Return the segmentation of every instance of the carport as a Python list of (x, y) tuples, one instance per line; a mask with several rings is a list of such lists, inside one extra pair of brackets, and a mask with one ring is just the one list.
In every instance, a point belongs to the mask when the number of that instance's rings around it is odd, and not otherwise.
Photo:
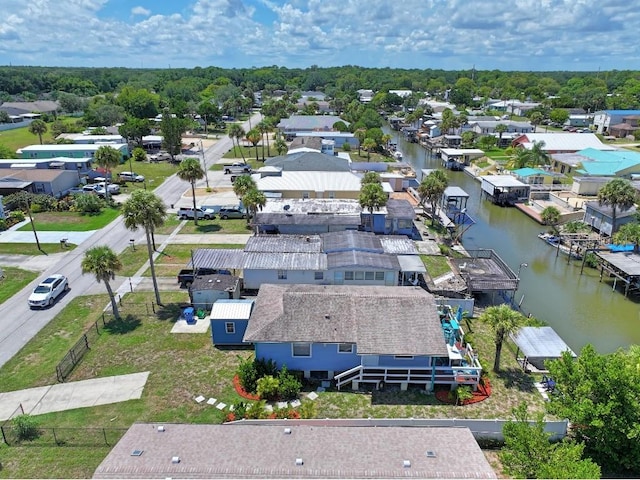
[[(552, 327), (546, 326), (542, 327), (522, 327), (516, 332), (510, 335), (517, 348), (516, 357), (525, 371), (545, 372), (547, 370), (543, 363), (547, 360), (557, 359), (561, 357), (563, 352), (569, 351), (572, 356), (576, 358), (576, 355), (555, 331)], [(523, 357), (519, 357), (521, 351)]]
[(423, 262), (419, 255), (397, 255), (397, 259), (400, 266), (400, 270), (402, 277), (401, 285), (404, 285), (408, 283), (414, 285), (414, 286), (419, 284), (419, 274), (425, 275), (427, 271)]

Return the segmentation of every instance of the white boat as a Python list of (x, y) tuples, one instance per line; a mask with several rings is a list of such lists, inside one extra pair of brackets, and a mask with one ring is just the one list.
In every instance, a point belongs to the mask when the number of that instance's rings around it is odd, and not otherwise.
[(560, 250), (563, 254), (569, 255), (570, 254), (572, 258), (579, 260), (583, 258), (577, 247), (575, 250), (563, 244), (560, 236), (555, 235), (548, 233), (544, 232), (539, 234), (538, 233), (538, 237), (553, 247)]

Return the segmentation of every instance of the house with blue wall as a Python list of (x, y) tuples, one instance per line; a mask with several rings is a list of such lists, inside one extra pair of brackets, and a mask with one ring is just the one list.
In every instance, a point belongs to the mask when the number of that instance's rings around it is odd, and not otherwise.
[[(46, 144), (44, 145), (30, 145), (17, 150), (18, 155), (24, 159), (42, 159), (58, 157), (62, 157), (88, 159), (93, 159), (97, 150), (104, 145), (94, 144)], [(120, 153), (122, 162), (129, 157), (129, 151), (127, 143), (123, 144), (113, 144), (107, 145), (116, 150)]]
[[(385, 207), (382, 207), (378, 210), (374, 210), (372, 215), (368, 210), (364, 209), (361, 214), (362, 224), (365, 231), (378, 234), (391, 235), (404, 235), (411, 236), (413, 232), (416, 215), (413, 205), (408, 201), (404, 199), (389, 199)], [(373, 222), (370, 218), (373, 217)]]
[(241, 345), (245, 343), (243, 340), (249, 319), (253, 309), (254, 301), (250, 299), (220, 299), (215, 302), (211, 309), (210, 319), (213, 344), (217, 346), (226, 346)]
[(470, 345), (465, 343), (460, 325), (454, 318), (441, 313), (432, 295), (421, 288), (404, 287), (310, 285), (280, 285), (269, 284), (261, 286), (243, 341), (254, 344), (256, 358), (274, 361), (279, 369), (285, 364), (288, 369), (302, 371), (305, 377), (328, 378), (336, 382), (338, 388), (350, 384), (355, 390), (363, 383), (372, 383), (379, 387), (384, 383), (395, 383), (405, 390), (412, 384), (431, 390), (437, 385), (451, 385), (468, 384), (475, 387), (480, 379), (481, 368)]

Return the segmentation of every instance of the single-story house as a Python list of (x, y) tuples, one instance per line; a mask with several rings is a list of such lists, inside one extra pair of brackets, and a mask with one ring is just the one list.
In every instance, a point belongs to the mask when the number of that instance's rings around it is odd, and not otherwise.
[(295, 133), (303, 132), (322, 131), (326, 132), (333, 131), (333, 125), (337, 122), (344, 122), (348, 127), (349, 123), (343, 120), (338, 116), (328, 115), (293, 115), (286, 119), (282, 119), (277, 125), (277, 128), (286, 135), (293, 135)]
[(536, 168), (525, 167), (525, 168), (516, 169), (511, 172), (518, 180), (524, 183), (531, 185), (548, 185), (553, 183), (554, 175), (547, 171), (542, 169)]
[(332, 231), (349, 230), (354, 230), (359, 228), (361, 224), (361, 216), (362, 208), (357, 200), (351, 199), (292, 199), (269, 199), (264, 207), (256, 213), (253, 222), (260, 233), (275, 233), (299, 235), (318, 234)]
[(62, 157), (54, 157), (56, 158), (38, 159), (0, 159), (0, 169), (17, 168), (55, 169), (62, 170), (68, 170), (77, 172), (80, 176), (88, 175), (92, 168), (91, 159), (82, 159)]
[(119, 134), (113, 134), (99, 135), (76, 133), (64, 133), (59, 135), (58, 139), (63, 138), (71, 141), (75, 144), (120, 144), (127, 143), (127, 140)]
[(591, 133), (584, 133), (580, 134), (572, 133), (527, 133), (515, 138), (511, 144), (515, 147), (520, 147), (528, 149), (532, 149), (533, 143), (545, 142), (541, 149), (549, 154), (564, 153), (572, 153), (589, 148), (600, 150), (617, 150), (613, 146), (602, 143), (596, 135)]
[(221, 299), (216, 301), (211, 308), (210, 319), (213, 344), (219, 346), (244, 345), (243, 338), (254, 304), (254, 300), (250, 299), (239, 299)]
[(294, 132), (292, 133), (296, 138), (302, 136), (314, 138), (320, 138), (324, 140), (333, 141), (335, 150), (341, 149), (345, 143), (349, 143), (352, 149), (358, 147), (359, 143), (358, 139), (354, 135), (353, 133), (347, 132), (340, 132), (334, 131), (328, 132), (320, 131), (313, 131), (309, 132)]
[[(319, 151), (309, 151), (307, 150), (274, 157), (267, 159), (264, 163), (265, 167), (274, 167), (282, 171), (309, 171), (350, 172), (351, 170), (348, 159), (326, 154)], [(322, 141), (321, 139), (313, 138), (311, 140), (312, 146), (318, 142)], [(306, 137), (299, 137), (303, 139)]]
[(565, 126), (576, 127), (589, 127), (592, 123), (593, 119), (593, 115), (589, 114), (570, 114), (568, 119), (564, 123)]
[(482, 193), (494, 203), (501, 205), (511, 205), (520, 201), (527, 201), (529, 197), (531, 186), (522, 182), (511, 175), (489, 175), (485, 176), (480, 176)]
[(498, 125), (504, 125), (507, 129), (504, 133), (532, 133), (534, 130), (533, 126), (528, 122), (519, 122), (508, 120), (490, 120), (474, 121), (469, 123), (470, 129), (479, 135), (490, 135), (496, 133), (495, 130)]
[[(49, 145), (31, 145), (17, 150), (18, 155), (25, 159), (42, 159), (58, 157), (93, 159), (96, 152), (102, 145), (94, 144), (51, 144)], [(122, 162), (129, 157), (128, 144), (115, 144), (109, 145), (120, 153)]]
[(260, 290), (244, 336), (244, 341), (254, 343), (256, 358), (274, 361), (279, 368), (285, 365), (290, 369), (303, 371), (305, 377), (333, 378), (339, 388), (350, 383), (355, 390), (364, 382), (397, 384), (405, 391), (411, 383), (432, 390), (437, 385), (456, 386), (461, 383), (477, 385), (482, 371), (469, 345), (465, 343), (456, 320), (440, 313), (432, 295), (418, 287), (397, 287), (330, 285), (281, 285), (265, 284)]
[(471, 161), (484, 156), (484, 151), (479, 149), (442, 148), (440, 151), (443, 167), (453, 170), (463, 170), (465, 166), (469, 166)]
[(367, 209), (363, 209), (361, 214), (363, 227), (365, 231), (372, 231), (377, 234), (394, 235), (405, 235), (412, 236), (414, 229), (414, 221), (416, 217), (415, 209), (409, 201), (401, 199), (389, 199), (385, 207), (382, 207), (378, 210), (374, 210), (372, 215)]
[(0, 169), (0, 195), (7, 195), (21, 191), (26, 191), (39, 194), (48, 194), (58, 198), (63, 196), (80, 183), (80, 178), (77, 171), (52, 169), (24, 168)]
[(631, 178), (632, 175), (640, 174), (640, 153), (626, 150), (603, 151), (592, 148), (587, 148), (571, 154), (556, 154), (551, 156), (551, 164), (553, 169), (562, 173), (569, 173), (573, 172), (581, 176), (614, 177)]
[(586, 196), (596, 196), (599, 189), (612, 179), (609, 177), (581, 176), (573, 176), (573, 182), (571, 186), (571, 192), (577, 195)]
[(233, 275), (221, 274), (213, 274), (211, 275), (199, 275), (195, 276), (192, 283), (189, 288), (189, 294), (191, 303), (195, 308), (209, 310), (216, 301), (222, 299), (238, 299), (240, 296), (240, 291), (239, 278)]
[(615, 214), (615, 225), (613, 218), (613, 209), (607, 205), (600, 205), (598, 201), (590, 201), (585, 203), (585, 213), (583, 221), (602, 234), (612, 236), (622, 225), (636, 221), (636, 207), (634, 206), (624, 210), (617, 208)]
[(359, 199), (361, 187), (361, 177), (349, 171), (282, 171), (278, 173), (262, 176), (258, 174), (253, 175), (259, 190), (263, 192), (270, 198), (287, 198), (318, 199), (322, 198), (335, 199)]
[[(54, 113), (60, 110), (60, 105), (57, 101), (43, 100), (31, 102), (3, 102), (0, 106), (0, 110), (5, 111), (11, 116), (21, 116), (25, 117), (35, 112), (40, 114), (45, 113)], [(38, 118), (41, 115), (37, 115)]]
[(289, 479), (349, 478), (465, 478), (490, 479), (497, 478), (469, 428), (463, 427), (410, 425), (406, 426), (389, 426), (366, 419), (335, 423), (329, 420), (288, 420), (285, 425), (274, 419), (261, 424), (233, 423), (218, 425), (170, 424), (149, 424), (137, 423), (131, 426), (93, 473), (93, 479), (174, 478), (236, 478)]

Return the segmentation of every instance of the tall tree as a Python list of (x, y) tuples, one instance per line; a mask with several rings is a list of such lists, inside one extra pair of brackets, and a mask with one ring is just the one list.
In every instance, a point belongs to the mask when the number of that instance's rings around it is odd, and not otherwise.
[(246, 137), (247, 139), (253, 146), (255, 148), (256, 162), (259, 161), (258, 145), (260, 141), (262, 136), (260, 132), (257, 128), (253, 128), (247, 132)]
[(635, 253), (640, 252), (640, 223), (633, 222), (622, 225), (619, 229), (613, 236), (613, 243), (619, 245), (633, 244)]
[(194, 215), (194, 224), (198, 226), (198, 221), (195, 190), (196, 181), (205, 177), (205, 173), (200, 164), (199, 160), (195, 158), (185, 158), (180, 164), (176, 175), (182, 180), (187, 181), (191, 184)]
[(550, 163), (550, 155), (544, 150), (545, 142), (543, 141), (534, 141), (529, 152), (530, 163), (534, 166), (547, 165)]
[(235, 140), (242, 157), (243, 161), (247, 162), (246, 161), (240, 141), (245, 135), (245, 131), (241, 125), (235, 123), (230, 125), (228, 130), (228, 134), (231, 138)]
[(529, 118), (531, 125), (533, 125), (534, 129), (534, 133), (535, 133), (537, 129), (537, 124), (538, 126), (542, 122), (544, 118), (542, 113), (538, 111), (534, 111), (536, 112), (532, 112)]
[(280, 137), (278, 137), (275, 141), (275, 147), (278, 154), (279, 155), (284, 155), (287, 151), (288, 148), (286, 143), (285, 140)]
[(498, 146), (502, 147), (502, 138), (504, 133), (508, 131), (508, 129), (507, 125), (501, 123), (495, 126), (494, 131), (499, 134), (498, 142)]
[(81, 263), (82, 273), (85, 274), (90, 273), (94, 275), (98, 283), (102, 282), (104, 283), (111, 302), (112, 310), (115, 318), (119, 320), (120, 316), (114, 293), (110, 283), (115, 277), (116, 272), (122, 268), (122, 264), (116, 254), (107, 246), (96, 246), (86, 251)]
[(361, 149), (361, 148), (366, 137), (366, 130), (364, 129), (357, 129), (354, 133), (354, 135), (358, 141), (358, 154), (360, 157)]
[(610, 181), (600, 188), (597, 193), (598, 201), (600, 205), (606, 205), (611, 207), (612, 211), (612, 234), (615, 233), (617, 212), (618, 209), (625, 210), (633, 206), (637, 199), (637, 192), (630, 182), (621, 178), (617, 178)]
[(42, 146), (43, 143), (42, 135), (47, 132), (47, 124), (43, 120), (37, 119), (30, 124), (28, 128), (29, 132), (39, 137), (39, 141)]
[(254, 217), (258, 210), (262, 210), (262, 209), (266, 204), (266, 197), (264, 193), (256, 188), (251, 188), (244, 194), (242, 198), (242, 202), (248, 212), (247, 219), (247, 224), (251, 223), (250, 222), (250, 218)]
[(370, 226), (372, 232), (373, 230), (373, 211), (378, 210), (386, 205), (388, 198), (380, 183), (366, 183), (368, 184), (363, 184), (359, 196), (359, 202), (362, 208), (366, 208), (369, 212)]
[(364, 141), (362, 146), (365, 150), (367, 153), (367, 160), (370, 160), (370, 153), (376, 148), (377, 144), (375, 140), (371, 138), (367, 137)]
[(257, 124), (257, 128), (260, 132), (262, 136), (262, 156), (263, 162), (265, 159), (265, 153), (264, 148), (266, 142), (267, 150), (267, 156), (270, 157), (269, 142), (269, 134), (272, 130), (272, 126), (268, 120), (263, 120)]
[(518, 312), (513, 310), (506, 304), (488, 307), (479, 317), (480, 321), (487, 323), (492, 329), (494, 333), (495, 353), (494, 365), (493, 368), (494, 372), (500, 372), (500, 367), (501, 353), (504, 340), (510, 333), (514, 332), (519, 328), (524, 325), (526, 320), (524, 316)]
[(220, 119), (222, 115), (218, 106), (213, 103), (209, 100), (206, 100), (199, 104), (196, 111), (200, 116), (203, 120), (205, 124), (205, 134), (207, 133), (209, 124)]
[(122, 210), (122, 214), (124, 219), (124, 223), (127, 229), (134, 231), (141, 227), (145, 231), (150, 268), (155, 295), (157, 304), (162, 304), (158, 287), (153, 256), (153, 247), (152, 236), (156, 228), (163, 225), (167, 215), (165, 205), (160, 198), (150, 191), (138, 189), (133, 191), (130, 198), (123, 203)]
[(126, 118), (124, 123), (118, 127), (118, 133), (130, 142), (140, 147), (143, 147), (143, 137), (151, 134), (151, 127), (149, 119), (141, 119), (130, 116)]
[(437, 216), (436, 212), (437, 204), (441, 199), (444, 192), (448, 185), (448, 180), (446, 174), (441, 170), (435, 170), (425, 177), (423, 179), (418, 187), (417, 191), (420, 196), (420, 203), (424, 206), (425, 201), (430, 203), (432, 215), (432, 225), (435, 225), (435, 221)]
[(233, 192), (237, 195), (241, 200), (249, 190), (257, 188), (256, 182), (254, 180), (250, 175), (241, 175), (236, 178), (233, 184)]
[(169, 109), (165, 109), (162, 115), (162, 119), (160, 125), (160, 129), (163, 137), (162, 144), (163, 148), (168, 152), (171, 157), (171, 161), (175, 162), (175, 156), (180, 154), (182, 150), (182, 135), (186, 130), (186, 123), (184, 119), (170, 113)]
[(561, 212), (556, 207), (552, 206), (547, 206), (549, 207), (545, 207), (541, 213), (541, 219), (543, 224), (547, 225), (551, 227), (553, 231), (557, 233), (557, 226), (560, 220), (561, 216)]
[(111, 170), (119, 165), (122, 157), (119, 151), (107, 145), (104, 145), (99, 147), (95, 154), (94, 158), (97, 165), (106, 170), (105, 181), (105, 199), (109, 199), (109, 181)]

